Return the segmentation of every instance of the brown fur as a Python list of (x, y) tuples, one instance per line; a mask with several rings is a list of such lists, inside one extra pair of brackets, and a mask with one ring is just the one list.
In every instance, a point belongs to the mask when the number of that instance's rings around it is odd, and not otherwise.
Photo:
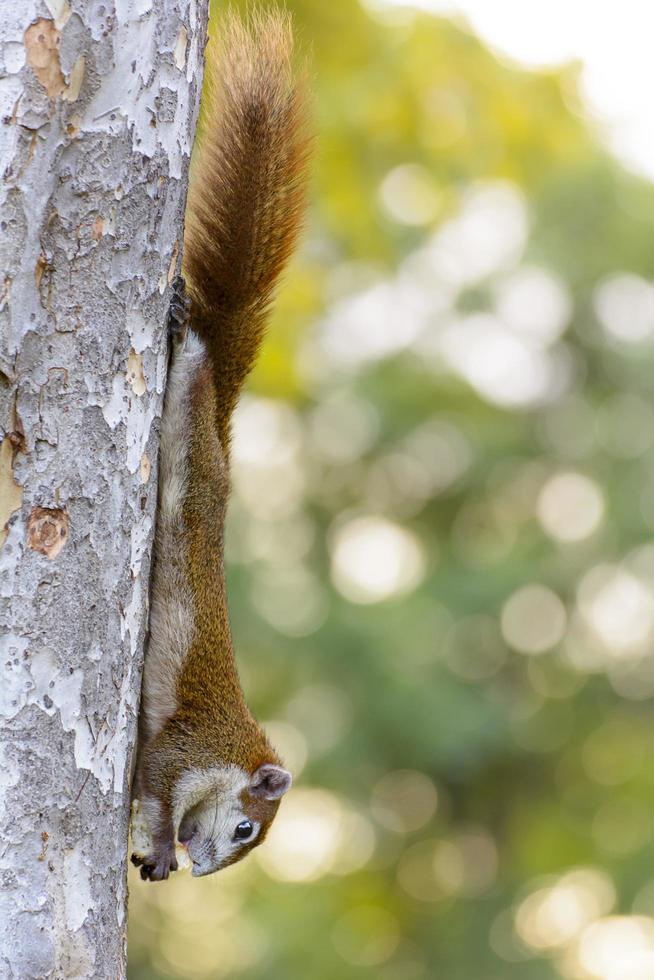
[(247, 709), (237, 672), (228, 617), (223, 557), (224, 521), (228, 488), (226, 461), (216, 433), (216, 399), (209, 367), (207, 363), (195, 380), (192, 393), (193, 419), (189, 463), (189, 470), (193, 476), (184, 505), (185, 523), (188, 529), (188, 566), (191, 588), (195, 601), (196, 637), (184, 661), (178, 682), (178, 709), (175, 719), (187, 729), (192, 728), (195, 732), (199, 751), (211, 762), (236, 763), (251, 773), (263, 762), (278, 761), (263, 734)]
[[(193, 635), (187, 650), (182, 651), (174, 696), (175, 712), (165, 712), (139, 749), (136, 792), (150, 802), (149, 819), (155, 851), (141, 862), (143, 877), (165, 878), (175, 866), (175, 789), (185, 772), (235, 765), (251, 776), (263, 764), (279, 765), (279, 759), (247, 708), (237, 673), (228, 615), (223, 558), (224, 523), (229, 487), (228, 461), (231, 417), (243, 384), (259, 349), (274, 287), (295, 242), (304, 202), (303, 178), (308, 144), (303, 132), (306, 103), (291, 73), (291, 25), (286, 15), (256, 13), (246, 27), (234, 15), (224, 18), (220, 42), (211, 44), (206, 55), (210, 101), (204, 117), (199, 153), (194, 163), (186, 220), (184, 271), (191, 300), (189, 326), (205, 343), (208, 355), (195, 372), (190, 387), (186, 485), (183, 500), (183, 539), (178, 553), (185, 556), (185, 578), (192, 596)], [(262, 826), (256, 840), (246, 843), (224, 863), (233, 863), (263, 840), (280, 800), (263, 799), (246, 790), (240, 795), (244, 811)], [(148, 659), (143, 689), (148, 696)]]
[(226, 17), (219, 42), (207, 63), (210, 101), (204, 117), (200, 156), (195, 162), (187, 209), (185, 244), (185, 270), (194, 307), (193, 325), (208, 345), (216, 381), (218, 432), (223, 449), (227, 449), (231, 416), (244, 381), (255, 360), (263, 335), (266, 317), (276, 282), (295, 244), (305, 201), (305, 173), (309, 145), (305, 127), (306, 103), (302, 85), (294, 81), (291, 62), (292, 36), (288, 15), (255, 13), (246, 26), (234, 16)]

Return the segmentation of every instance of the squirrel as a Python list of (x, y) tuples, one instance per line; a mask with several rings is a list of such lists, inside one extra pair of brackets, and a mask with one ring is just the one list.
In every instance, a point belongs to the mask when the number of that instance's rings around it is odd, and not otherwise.
[(263, 840), (292, 779), (248, 709), (237, 673), (229, 624), (223, 559), (224, 525), (228, 494), (231, 416), (260, 346), (275, 285), (296, 241), (304, 209), (308, 146), (304, 84), (293, 76), (291, 20), (282, 12), (257, 12), (244, 24), (233, 13), (224, 18), (221, 41), (207, 45), (208, 107), (203, 107), (203, 131), (193, 163), (186, 214), (182, 271), (171, 305), (171, 359), (162, 421), (157, 525), (155, 533), (149, 640), (145, 659), (134, 790), (153, 840), (150, 853), (131, 856), (143, 879), (161, 880), (177, 869), (176, 844), (186, 847), (194, 876), (205, 876), (238, 861)]

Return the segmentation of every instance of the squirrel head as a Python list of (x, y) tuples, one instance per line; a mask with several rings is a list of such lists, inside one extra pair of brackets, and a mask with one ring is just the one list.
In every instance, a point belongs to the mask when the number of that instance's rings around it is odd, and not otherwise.
[(192, 875), (197, 877), (207, 875), (237, 862), (263, 841), (279, 806), (280, 799), (291, 786), (292, 775), (275, 762), (262, 763), (251, 774), (238, 765), (228, 764), (214, 766), (208, 769), (188, 770), (179, 777), (175, 790), (175, 810), (178, 841), (186, 847), (193, 864)]

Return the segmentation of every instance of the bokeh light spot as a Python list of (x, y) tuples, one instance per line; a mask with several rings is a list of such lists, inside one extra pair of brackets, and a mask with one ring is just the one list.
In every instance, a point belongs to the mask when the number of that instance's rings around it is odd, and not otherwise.
[(654, 286), (640, 277), (630, 273), (623, 273), (610, 277), (597, 287), (594, 297), (595, 311), (602, 326), (611, 338), (628, 343), (638, 343), (650, 338), (654, 333)]
[(338, 852), (343, 816), (343, 806), (335, 795), (325, 790), (301, 787), (295, 789), (288, 795), (271, 827), (265, 847), (257, 850), (257, 856), (264, 869), (271, 877), (288, 882), (300, 882), (316, 880), (330, 871)]
[(364, 604), (378, 602), (410, 591), (418, 585), (424, 573), (426, 564), (421, 544), (418, 538), (408, 530), (382, 518), (374, 517), (361, 517), (353, 520), (340, 527), (333, 536), (332, 549), (332, 579), (337, 589), (350, 601)]
[(529, 946), (538, 950), (548, 950), (564, 946), (576, 938), (588, 924), (612, 909), (615, 901), (615, 891), (611, 880), (605, 872), (591, 868), (580, 868), (569, 872), (532, 892), (520, 903), (515, 916), (515, 928), (521, 939)]
[(405, 164), (395, 168), (386, 175), (381, 184), (379, 194), (383, 207), (392, 218), (402, 224), (416, 226), (429, 224), (435, 219), (439, 211), (440, 197), (431, 174), (419, 164)]
[(654, 593), (644, 582), (625, 568), (604, 564), (592, 568), (581, 580), (578, 590), (578, 605), (583, 618), (604, 645), (607, 653), (617, 657), (638, 655), (648, 642), (654, 628)]
[(597, 980), (650, 980), (654, 975), (654, 919), (642, 916), (611, 916), (590, 924), (584, 932), (580, 940), (577, 954), (578, 964)]
[(518, 334), (522, 334), (538, 344), (548, 346), (556, 341), (566, 329), (571, 313), (571, 301), (566, 287), (554, 274), (545, 269), (534, 267), (522, 267), (503, 280), (498, 287), (496, 294), (496, 314), (511, 329)]
[(588, 477), (575, 472), (562, 472), (551, 477), (542, 488), (537, 501), (537, 516), (545, 532), (553, 538), (563, 542), (576, 542), (588, 537), (597, 529), (604, 515), (604, 499), (600, 488), (597, 483)]
[(513, 593), (502, 608), (501, 625), (503, 635), (507, 643), (515, 649), (527, 654), (540, 654), (556, 645), (562, 638), (566, 628), (567, 618), (565, 608), (559, 597), (550, 589), (540, 584), (530, 584), (522, 587)]
[(338, 744), (348, 730), (352, 720), (352, 702), (345, 690), (330, 684), (317, 684), (300, 687), (286, 705), (285, 715), (288, 721), (299, 729), (307, 741), (312, 757), (327, 752)]
[(373, 790), (371, 800), (371, 813), (381, 825), (395, 832), (405, 833), (417, 830), (426, 824), (433, 816), (436, 811), (438, 800), (437, 790), (430, 778), (421, 772), (410, 770), (400, 770), (387, 774), (378, 781)]
[(298, 777), (305, 766), (308, 754), (308, 748), (306, 739), (300, 730), (293, 725), (285, 721), (274, 719), (264, 723), (263, 727), (271, 743), (279, 753), (285, 765), (292, 773), (294, 780)]
[(520, 189), (514, 184), (498, 181), (477, 184), (467, 192), (459, 215), (445, 223), (435, 234), (430, 248), (437, 274), (446, 281), (460, 287), (478, 282), (494, 273), (515, 265), (522, 255), (527, 239), (529, 222), (526, 201)]

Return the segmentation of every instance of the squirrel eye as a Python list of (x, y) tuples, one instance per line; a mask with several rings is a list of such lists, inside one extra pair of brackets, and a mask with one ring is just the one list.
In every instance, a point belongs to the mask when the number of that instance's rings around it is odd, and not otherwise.
[(235, 830), (234, 837), (235, 840), (244, 840), (250, 837), (253, 830), (253, 826), (249, 820), (244, 820), (238, 824)]

